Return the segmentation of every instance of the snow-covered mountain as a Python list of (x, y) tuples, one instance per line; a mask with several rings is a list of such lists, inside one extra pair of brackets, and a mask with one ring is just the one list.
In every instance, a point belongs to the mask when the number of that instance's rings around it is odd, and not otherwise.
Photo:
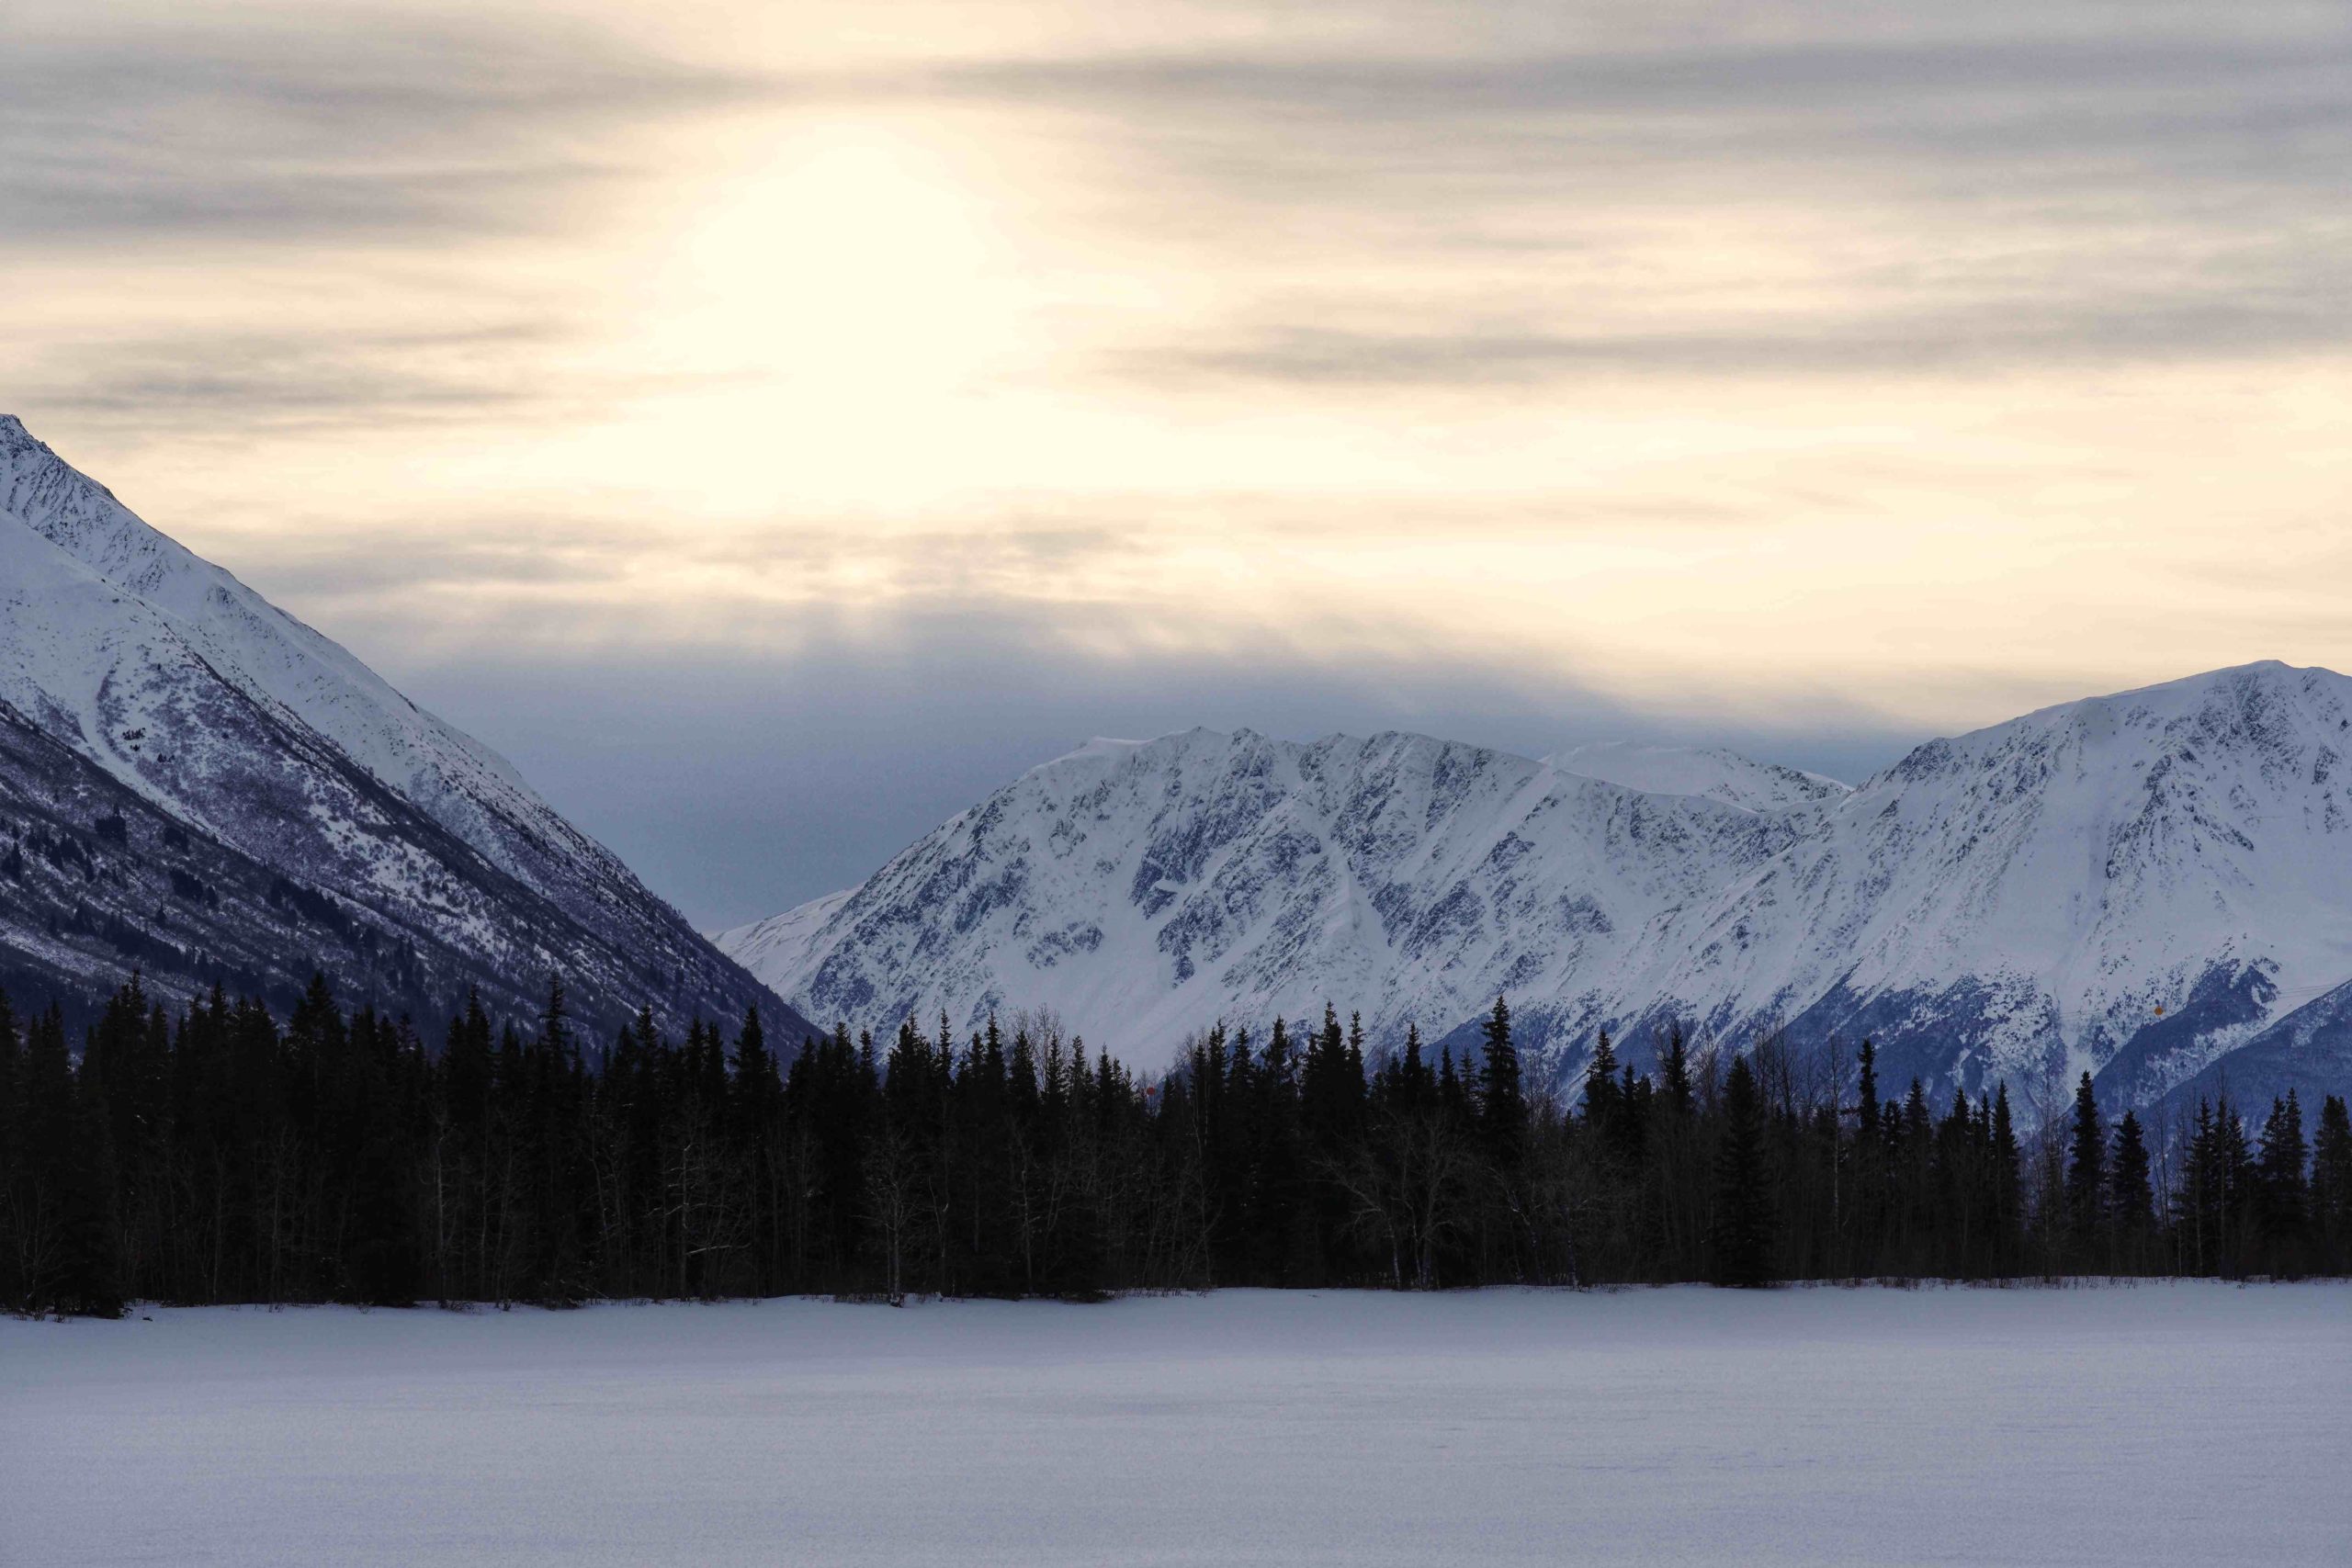
[(1816, 835), (1734, 882), (1679, 922), (1677, 944), (1614, 989), (1619, 1007), (1652, 994), (1724, 1031), (1778, 1015), (1804, 1037), (1872, 1035), (1897, 1070), (1976, 1086), (1993, 1077), (2097, 1072), (2104, 1091), (2123, 1103), (2151, 1100), (2352, 976), (2352, 682), (2342, 675), (2267, 662), (2056, 706), (1956, 739), (1928, 742), (1841, 801)]
[(2114, 1100), (2140, 1103), (2242, 1057), (2240, 1092), (2259, 1093), (2290, 1067), (2327, 1075), (2335, 1028), (2287, 1021), (2352, 977), (2352, 681), (2272, 662), (2062, 705), (1969, 735), (1928, 743), (1858, 788), (1722, 752), (1586, 746), (1541, 762), (1404, 734), (1297, 744), (1198, 730), (1144, 743), (1099, 741), (1034, 771), (912, 845), (863, 886), (719, 937), (720, 945), (813, 1016), (877, 1022), (943, 1009), (963, 1021), (1037, 1005), (1133, 1060), (1164, 1061), (1186, 1033), (1213, 1022), (1359, 1007), (1374, 1035), (1463, 1032), (1498, 992), (1510, 995), (1539, 1059), (1565, 1077), (1606, 1026), (1640, 1052), (1668, 1020), (1737, 1045), (1777, 1025), (1802, 1043), (1873, 1037), (1894, 1075), (1976, 1089), (1999, 1077), (2039, 1087), (2087, 1068)]
[(1747, 758), (1722, 748), (1687, 748), (1619, 741), (1589, 742), (1555, 754), (1545, 761), (1559, 770), (1655, 794), (1701, 795), (1754, 811), (1770, 811), (1833, 802), (1849, 793), (1849, 786), (1825, 776)]
[(960, 1019), (1046, 1005), (1090, 1037), (1146, 1060), (1215, 1019), (1299, 1015), (1335, 998), (1385, 1029), (1414, 1018), (1447, 1026), (1476, 1012), (1498, 992), (1548, 995), (1633, 961), (1668, 915), (1708, 896), (1732, 870), (1763, 863), (1801, 832), (1790, 812), (1759, 813), (1696, 795), (1651, 795), (1498, 751), (1399, 734), (1300, 744), (1196, 729), (1145, 743), (1100, 740), (1035, 770), (901, 853), (863, 887), (720, 936), (721, 945), (816, 1017), (882, 1021), (944, 1007)]
[(475, 983), (496, 1003), (523, 1011), (549, 972), (563, 973), (583, 1011), (602, 1021), (646, 1002), (669, 1014), (732, 1012), (774, 998), (638, 882), (618, 859), (554, 812), (497, 754), (408, 701), (351, 654), (147, 525), (30, 435), (14, 416), (0, 416), (0, 973), (14, 986), (72, 993), (110, 984), (135, 960), (167, 995), (212, 982), (281, 990), (320, 963), (352, 993), (437, 1011)]

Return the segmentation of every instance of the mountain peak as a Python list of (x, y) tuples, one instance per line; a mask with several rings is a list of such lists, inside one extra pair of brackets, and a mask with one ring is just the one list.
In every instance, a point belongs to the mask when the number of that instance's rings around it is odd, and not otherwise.
[(1749, 811), (1776, 811), (1832, 802), (1849, 794), (1849, 785), (1826, 776), (1752, 759), (1721, 747), (1682, 747), (1622, 740), (1588, 742), (1554, 754), (1544, 761), (1558, 771), (1653, 794), (1690, 795), (1712, 799)]
[(6, 491), (29, 469), (54, 465), (61, 468), (65, 467), (51, 448), (31, 434), (19, 418), (13, 414), (0, 413), (0, 500), (5, 500)]
[(1736, 1049), (1774, 1030), (1804, 1052), (1876, 1042), (1883, 1071), (1918, 1077), (1938, 1096), (2065, 1081), (2086, 1068), (2119, 1103), (2148, 1103), (2352, 972), (2352, 682), (2267, 661), (2063, 706), (1923, 747), (1860, 789), (1722, 750), (1619, 741), (1577, 745), (1544, 761), (1400, 732), (1294, 742), (1200, 729), (1137, 745), (1098, 741), (1071, 756), (1110, 762), (1035, 771), (924, 837), (857, 888), (719, 940), (782, 995), (832, 1022), (948, 1012), (962, 1023), (1034, 1007), (1148, 1066), (1207, 1026), (1358, 1008), (1374, 1044), (1468, 1032), (1498, 992), (1510, 996), (1533, 1069), (1561, 1082), (1602, 1027), (1637, 1050), (1668, 1023)]
[(1991, 739), (2052, 726), (2175, 725), (2214, 711), (2217, 702), (2243, 714), (2259, 698), (2259, 705), (2285, 705), (2279, 716), (2303, 707), (2332, 712), (2352, 702), (2352, 679), (2322, 666), (2294, 666), (2277, 660), (2264, 660), (2202, 671), (2142, 686), (2055, 703), (2005, 721), (1949, 738), (1948, 743), (1969, 749)]
[(109, 989), (134, 961), (167, 993), (187, 994), (216, 978), (233, 988), (269, 989), (317, 962), (343, 985), (439, 1009), (477, 981), (521, 1004), (558, 968), (598, 1012), (623, 1017), (645, 1002), (676, 1014), (708, 1006), (733, 1012), (763, 993), (710, 949), (610, 853), (553, 811), (496, 753), (411, 703), (356, 658), (143, 521), (28, 433), (19, 418), (0, 415), (0, 802), (74, 857), (28, 870), (0, 911), (0, 981), (31, 981), (55, 996)]
[[(17, 415), (0, 412), (0, 472), (17, 471), (30, 467), (54, 465), (73, 472), (48, 445), (31, 433)], [(104, 490), (94, 481), (77, 474), (76, 478), (95, 489)]]
[(2312, 682), (2344, 682), (2348, 678), (2324, 666), (2295, 666), (2276, 659), (2264, 659), (2217, 668), (2110, 693), (2055, 703), (2035, 712), (2052, 713), (2098, 705), (2202, 696), (2218, 691), (2240, 689), (2249, 686), (2304, 685)]

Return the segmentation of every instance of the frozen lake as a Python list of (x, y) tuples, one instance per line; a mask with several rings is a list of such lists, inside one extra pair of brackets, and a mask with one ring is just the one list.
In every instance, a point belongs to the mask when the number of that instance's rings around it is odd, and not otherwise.
[(1035, 1303), (876, 1307), (803, 1302), (483, 1313), (185, 1309), (115, 1324), (0, 1322), (0, 1562), (35, 1564), (811, 1564), (1726, 1562), (2329, 1563), (2352, 1562), (2352, 1286), (2197, 1283), (2074, 1290), (1493, 1292), (1440, 1296), (1239, 1292), (1082, 1307)]

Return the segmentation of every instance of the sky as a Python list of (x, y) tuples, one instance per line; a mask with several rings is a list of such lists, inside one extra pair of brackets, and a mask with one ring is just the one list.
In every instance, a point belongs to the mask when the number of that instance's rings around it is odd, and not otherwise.
[(706, 928), (757, 918), (858, 879), (943, 817), (1085, 739), (1212, 725), (1294, 736), (1402, 727), (1532, 753), (1615, 735), (1713, 742), (1854, 778), (1917, 743), (2045, 704), (2265, 657), (2352, 670), (2352, 9), (2270, 0), (1504, 4), (881, 0), (175, 5), (9, 0), (8, 86), (0, 95), (0, 404), (143, 515), (349, 646), (414, 697), (483, 739)]

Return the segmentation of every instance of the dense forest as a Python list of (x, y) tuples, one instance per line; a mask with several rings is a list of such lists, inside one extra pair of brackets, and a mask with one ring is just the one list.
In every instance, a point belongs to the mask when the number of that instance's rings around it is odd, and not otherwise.
[(474, 1001), (430, 1045), (407, 1019), (342, 1009), (321, 979), (286, 1019), (217, 993), (174, 1016), (131, 978), (75, 1049), (57, 1011), (22, 1019), (0, 1001), (0, 1302), (29, 1311), (114, 1314), (127, 1303), (541, 1303), (791, 1293), (1096, 1296), (1124, 1289), (1342, 1285), (1420, 1289), (1487, 1283), (1805, 1280), (2343, 1273), (2352, 1254), (2352, 1128), (2343, 1099), (2328, 1097), (2309, 1139), (2295, 1099), (2271, 1104), (2256, 1131), (2231, 1103), (2201, 1104), (2187, 1127), (2151, 1129), (2129, 1112), (2110, 1125), (2084, 1077), (2072, 1099), (2020, 1117), (2006, 1087), (1941, 1106), (1877, 1081), (1871, 1045), (1804, 1055), (1769, 1036), (1737, 1055), (1656, 1041), (1654, 1074), (1622, 1066), (1605, 1035), (1569, 1104), (1529, 1090), (1499, 998), (1469, 1060), (1419, 1046), (1376, 1055), (1329, 1008), (1317, 1027), (1212, 1032), (1153, 1082), (1035, 1017), (959, 1040), (905, 1022), (887, 1043), (840, 1031), (778, 1049), (756, 1015), (665, 1039), (648, 1014), (607, 1042), (582, 1038), (555, 983), (537, 1020), (497, 1026)]

